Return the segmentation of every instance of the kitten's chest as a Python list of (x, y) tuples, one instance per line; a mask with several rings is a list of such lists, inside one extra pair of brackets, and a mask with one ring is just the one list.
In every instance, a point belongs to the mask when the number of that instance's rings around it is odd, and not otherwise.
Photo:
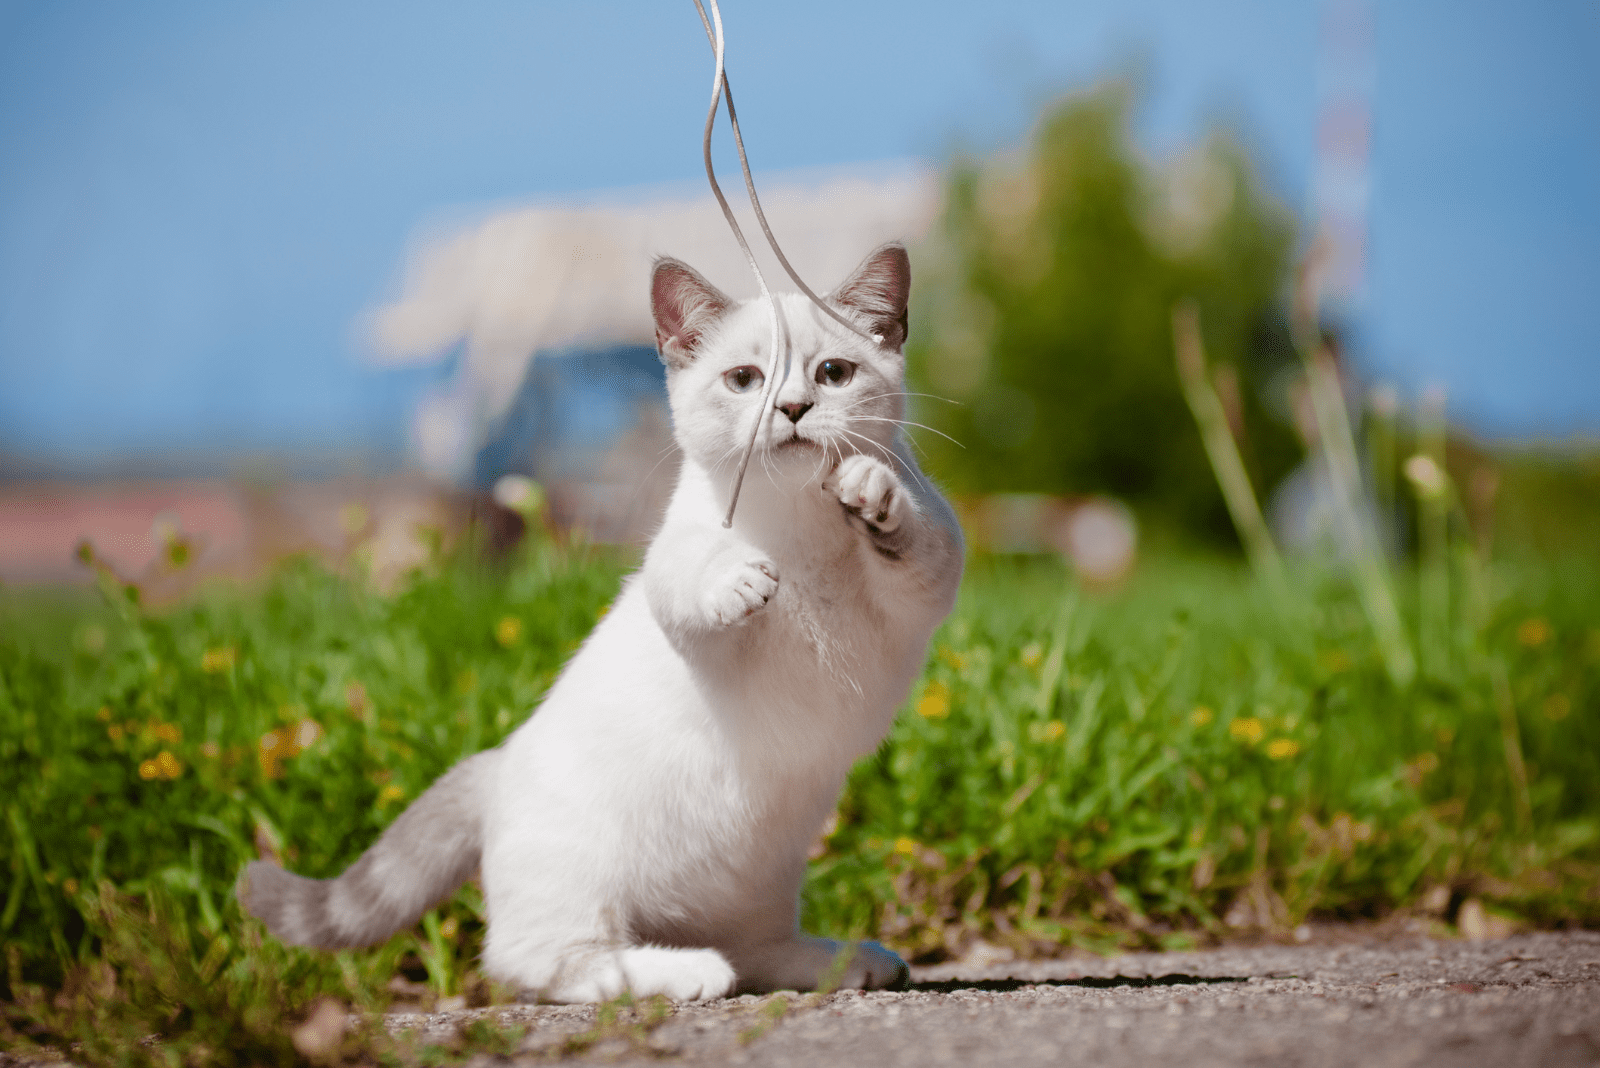
[(890, 693), (915, 638), (877, 589), (873, 571), (850, 544), (837, 551), (801, 551), (775, 557), (782, 571), (778, 590), (766, 608), (750, 621), (740, 658), (754, 697), (759, 691), (787, 693), (789, 701), (833, 708), (898, 702), (899, 695)]

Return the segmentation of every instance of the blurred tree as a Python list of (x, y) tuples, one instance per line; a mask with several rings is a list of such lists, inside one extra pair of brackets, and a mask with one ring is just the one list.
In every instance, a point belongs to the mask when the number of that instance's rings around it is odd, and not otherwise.
[(952, 170), (943, 229), (926, 250), (908, 364), (913, 387), (959, 403), (916, 403), (913, 418), (955, 438), (963, 448), (928, 434), (919, 439), (934, 457), (934, 467), (957, 492), (1109, 493), (1132, 503), (1148, 524), (1213, 541), (1232, 541), (1233, 530), (1176, 377), (1170, 326), (1173, 301), (1191, 295), (1199, 304), (1209, 359), (1256, 488), (1262, 494), (1295, 463), (1300, 450), (1292, 431), (1263, 405), (1267, 387), (1293, 359), (1281, 324), (1294, 234), (1292, 218), (1264, 194), (1242, 149), (1220, 135), (1157, 168), (1139, 158), (1128, 134), (1131, 90), (1117, 85), (1063, 101), (1044, 116), (1024, 159), (958, 163)]

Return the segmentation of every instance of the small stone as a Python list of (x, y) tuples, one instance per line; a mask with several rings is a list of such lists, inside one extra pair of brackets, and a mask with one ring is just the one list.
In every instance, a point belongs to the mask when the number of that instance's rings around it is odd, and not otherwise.
[(342, 1003), (332, 998), (322, 998), (317, 1001), (303, 1022), (296, 1026), (291, 1033), (292, 1044), (301, 1055), (314, 1062), (326, 1062), (336, 1060), (348, 1026), (348, 1011)]

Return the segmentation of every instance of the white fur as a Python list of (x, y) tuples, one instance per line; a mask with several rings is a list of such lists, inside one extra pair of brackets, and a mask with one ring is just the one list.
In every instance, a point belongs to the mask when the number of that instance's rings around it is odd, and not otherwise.
[[(789, 340), (780, 383), (767, 409), (732, 529), (722, 528), (738, 454), (761, 402), (761, 389), (733, 393), (721, 376), (738, 365), (768, 366), (768, 311), (756, 301), (726, 308), (669, 364), (668, 385), (682, 465), (674, 497), (645, 561), (530, 719), (505, 742), (487, 789), (481, 873), (490, 921), (483, 962), (491, 976), (556, 1001), (591, 1001), (620, 993), (695, 998), (752, 990), (814, 986), (834, 961), (839, 945), (799, 933), (796, 902), (807, 853), (853, 762), (877, 747), (921, 667), (930, 633), (951, 608), (961, 572), (961, 539), (949, 507), (918, 470), (901, 436), (903, 356), (851, 336), (799, 296), (781, 304)], [(905, 968), (889, 951), (867, 944), (843, 977), (846, 985), (883, 985)], [(858, 364), (853, 380), (844, 387), (818, 385), (815, 366), (831, 356)], [(775, 405), (814, 404), (795, 424)], [(798, 430), (815, 445), (782, 444)]]

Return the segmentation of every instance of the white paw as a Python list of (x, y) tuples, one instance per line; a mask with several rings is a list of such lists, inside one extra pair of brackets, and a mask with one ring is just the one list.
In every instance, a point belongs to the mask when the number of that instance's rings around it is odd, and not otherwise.
[(845, 458), (823, 483), (824, 492), (834, 495), (847, 510), (861, 518), (879, 532), (889, 533), (899, 528), (905, 519), (910, 506), (905, 491), (893, 470), (880, 460), (861, 454), (854, 454)]
[(727, 627), (740, 623), (766, 605), (777, 591), (779, 580), (777, 567), (770, 559), (760, 558), (737, 564), (711, 583), (702, 597), (702, 607), (710, 621), (716, 626)]
[(726, 996), (732, 991), (736, 978), (733, 968), (721, 954), (713, 950), (688, 950), (640, 947), (626, 950), (622, 964), (629, 988), (636, 997), (663, 995), (673, 1000), (687, 1001)]

